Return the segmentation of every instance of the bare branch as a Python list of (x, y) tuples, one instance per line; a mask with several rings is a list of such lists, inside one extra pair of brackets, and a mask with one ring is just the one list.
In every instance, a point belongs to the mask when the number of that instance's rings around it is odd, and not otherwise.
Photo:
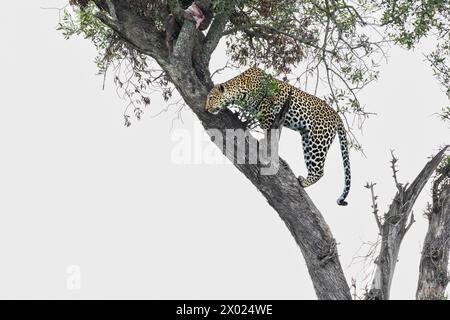
[(288, 112), (292, 102), (292, 92), (290, 92), (287, 99), (286, 100), (281, 109), (276, 116), (272, 124), (271, 129), (278, 129), (281, 131), (284, 121), (285, 123), (286, 116)]
[(397, 171), (396, 163), (398, 162), (398, 158), (396, 158), (394, 154), (394, 150), (389, 151), (391, 152), (392, 159), (391, 160), (391, 168), (393, 172), (393, 176), (392, 176), (394, 180), (396, 187), (399, 190), (401, 190), (402, 186), (402, 184), (398, 182), (397, 175), (398, 169)]
[(364, 187), (370, 189), (371, 193), (372, 204), (371, 206), (373, 210), (373, 213), (379, 230), (381, 233), (382, 227), (382, 225), (381, 220), (378, 214), (379, 211), (377, 201), (378, 196), (375, 195), (374, 190), (374, 186), (377, 184), (375, 183), (367, 183)]
[(327, 49), (325, 47), (319, 46), (314, 42), (307, 39), (304, 39), (294, 34), (289, 33), (278, 29), (272, 26), (261, 24), (253, 23), (255, 24), (250, 24), (244, 25), (229, 29), (223, 32), (222, 36), (230, 35), (240, 31), (245, 32), (253, 31), (251, 32), (259, 31), (263, 30), (272, 33), (281, 35), (286, 36), (298, 42), (315, 49), (331, 54), (335, 55), (335, 52)]
[(224, 30), (227, 23), (232, 12), (231, 10), (227, 10), (227, 11), (216, 16), (213, 21), (208, 32), (204, 41), (204, 48), (203, 59), (206, 65), (208, 64), (212, 54), (216, 48), (219, 42), (222, 37), (223, 30)]
[[(279, 144), (279, 140), (285, 119), (291, 105), (292, 99), (292, 92), (290, 92), (286, 100), (280, 110), (277, 114), (269, 129), (265, 131), (265, 136), (263, 140), (264, 144), (259, 143), (259, 148), (263, 148), (265, 144), (267, 150), (265, 153), (271, 159), (275, 158), (279, 159), (278, 148)], [(270, 161), (269, 162), (264, 165), (269, 165)], [(271, 163), (270, 165), (272, 166), (275, 164)]]
[[(421, 172), (406, 190), (407, 198), (411, 199), (414, 203), (426, 183), (430, 178), (439, 164), (442, 160), (444, 156), (446, 151), (450, 146), (445, 146), (423, 169)], [(412, 206), (412, 204), (409, 205)]]

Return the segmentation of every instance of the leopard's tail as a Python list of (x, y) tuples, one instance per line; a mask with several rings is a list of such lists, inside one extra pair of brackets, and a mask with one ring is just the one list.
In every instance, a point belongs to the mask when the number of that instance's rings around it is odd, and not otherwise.
[(349, 157), (348, 142), (345, 128), (343, 122), (339, 117), (339, 123), (337, 131), (338, 133), (340, 143), (340, 147), (343, 160), (345, 179), (345, 183), (344, 190), (341, 196), (337, 199), (337, 204), (343, 206), (347, 205), (347, 202), (345, 200), (350, 191), (351, 179), (350, 162)]

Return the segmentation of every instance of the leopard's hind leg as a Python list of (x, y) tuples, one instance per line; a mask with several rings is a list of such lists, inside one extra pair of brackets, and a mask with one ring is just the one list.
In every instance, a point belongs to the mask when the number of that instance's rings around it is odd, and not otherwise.
[(335, 134), (333, 136), (327, 137), (323, 135), (314, 134), (314, 132), (309, 131), (305, 131), (301, 133), (303, 142), (303, 149), (305, 162), (308, 172), (307, 177), (305, 178), (300, 176), (299, 179), (300, 182), (303, 187), (308, 187), (315, 183), (323, 176), (324, 172), (324, 165), (327, 153), (332, 142)]

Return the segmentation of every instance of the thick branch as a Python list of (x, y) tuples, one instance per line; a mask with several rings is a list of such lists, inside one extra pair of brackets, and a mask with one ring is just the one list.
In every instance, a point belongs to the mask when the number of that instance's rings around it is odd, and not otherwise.
[(109, 11), (114, 13), (111, 15), (103, 11), (98, 12), (95, 16), (112, 29), (127, 42), (134, 46), (139, 51), (154, 58), (158, 63), (163, 65), (167, 63), (168, 56), (168, 52), (164, 42), (164, 35), (153, 25), (149, 21), (133, 12), (127, 1), (113, 0), (108, 1)]
[[(292, 101), (292, 92), (290, 92), (288, 97), (278, 113), (275, 117), (272, 124), (268, 130), (265, 130), (265, 135), (264, 140), (260, 141), (259, 148), (263, 150), (266, 144), (266, 155), (271, 158), (266, 161), (269, 168), (276, 168), (277, 164), (274, 163), (270, 159), (278, 159), (279, 157), (279, 140), (281, 136), (281, 132), (288, 112), (290, 108)], [(264, 164), (264, 160), (260, 158)]]
[(203, 59), (205, 64), (209, 64), (210, 59), (212, 54), (216, 48), (222, 36), (223, 31), (228, 21), (232, 11), (230, 10), (220, 14), (215, 17), (207, 34), (204, 43), (204, 48)]
[(180, 64), (185, 64), (191, 67), (192, 63), (192, 53), (194, 46), (196, 42), (195, 35), (198, 32), (196, 28), (195, 23), (187, 19), (185, 19), (179, 35), (177, 39), (173, 54), (171, 58), (173, 64), (177, 63)]
[(429, 224), (422, 252), (420, 265), (418, 286), (416, 296), (417, 300), (438, 300), (445, 299), (445, 291), (449, 281), (448, 266), (450, 247), (450, 168), (446, 168), (434, 181), (432, 191), (433, 199), (433, 203), (427, 214), (429, 220)]
[(287, 114), (291, 106), (292, 100), (292, 92), (290, 92), (286, 101), (283, 105), (278, 114), (276, 115), (271, 127), (271, 129), (277, 129), (281, 130), (285, 121)]
[(400, 184), (396, 182), (398, 190), (387, 212), (384, 217), (384, 222), (381, 228), (381, 247), (380, 252), (376, 260), (376, 271), (371, 288), (366, 297), (368, 299), (382, 300), (389, 299), (390, 289), (398, 257), (400, 247), (405, 234), (409, 229), (414, 220), (411, 214), (412, 208), (417, 198), (425, 185), (443, 158), (447, 147), (445, 147), (435, 156), (425, 166), (409, 187)]

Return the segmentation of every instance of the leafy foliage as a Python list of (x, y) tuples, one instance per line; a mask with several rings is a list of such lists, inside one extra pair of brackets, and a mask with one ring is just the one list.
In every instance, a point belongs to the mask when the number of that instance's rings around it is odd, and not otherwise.
[[(436, 77), (444, 89), (450, 100), (450, 33), (449, 38), (445, 40), (445, 42), (438, 44), (435, 50), (427, 56), (427, 58), (431, 65), (434, 73)], [(443, 114), (445, 119), (449, 120), (448, 119), (449, 116), (448, 111), (449, 108), (447, 106), (447, 115)]]
[[(450, 95), (450, 25), (450, 12), (448, 0), (282, 0), (278, 1), (264, 0), (202, 0), (210, 5), (215, 16), (226, 12), (230, 14), (223, 36), (227, 47), (227, 54), (232, 63), (239, 67), (258, 65), (314, 94), (328, 93), (324, 98), (345, 117), (348, 128), (360, 127), (371, 113), (366, 111), (358, 98), (358, 92), (367, 85), (378, 78), (378, 67), (385, 56), (388, 43), (396, 43), (409, 49), (414, 47), (425, 36), (433, 35), (438, 39), (435, 51), (427, 56), (438, 79)], [(99, 53), (96, 62), (103, 75), (110, 66), (126, 65), (121, 77), (115, 76), (116, 84), (125, 91), (138, 118), (142, 110), (138, 104), (146, 105), (151, 96), (142, 94), (150, 86), (157, 86), (167, 100), (174, 90), (162, 71), (154, 67), (150, 58), (139, 53), (96, 19), (95, 14), (98, 10), (108, 11), (107, 0), (71, 0), (70, 3), (81, 10), (66, 11), (59, 28), (67, 38), (74, 35), (82, 35), (93, 42)], [(139, 14), (143, 16), (162, 34), (164, 30), (164, 22), (175, 4), (185, 8), (191, 0), (127, 0), (131, 7)], [(303, 70), (302, 74), (292, 75), (292, 71), (297, 67)], [(353, 137), (352, 142), (356, 148), (361, 147)], [(122, 76), (132, 74), (131, 79)], [(443, 112), (443, 119), (449, 118)]]
[(57, 30), (61, 31), (64, 37), (68, 39), (75, 35), (77, 36), (81, 35), (86, 39), (90, 40), (94, 45), (98, 52), (98, 55), (95, 60), (100, 73), (103, 73), (107, 68), (108, 62), (116, 57), (117, 50), (110, 50), (110, 45), (115, 37), (113, 31), (94, 16), (95, 10), (96, 10), (95, 6), (89, 4), (87, 0), (79, 1), (79, 2), (82, 7), (82, 10), (77, 10), (73, 12), (66, 10), (63, 11), (62, 17), (57, 27)]
[(450, 179), (450, 156), (446, 156), (443, 160), (438, 167), (436, 171), (436, 174), (439, 175), (446, 177), (448, 179)]
[(421, 39), (427, 36), (433, 36), (436, 42), (436, 47), (434, 51), (426, 56), (430, 63), (437, 78), (443, 87), (448, 97), (450, 98), (450, 2), (447, 0), (418, 0), (414, 1), (400, 0), (383, 0), (382, 5), (384, 12), (382, 19), (383, 25), (386, 25), (392, 39), (408, 49), (414, 48), (419, 43)]
[(441, 110), (441, 119), (444, 120), (449, 121), (450, 123), (450, 107), (446, 107)]
[(98, 54), (95, 59), (99, 73), (106, 78), (108, 70), (112, 72), (119, 96), (127, 100), (128, 104), (124, 112), (124, 119), (126, 127), (131, 125), (131, 113), (138, 119), (140, 119), (145, 107), (150, 104), (152, 95), (156, 92), (161, 92), (166, 102), (172, 95), (173, 89), (170, 85), (168, 79), (163, 71), (148, 57), (138, 52), (126, 42), (121, 39), (108, 27), (103, 24), (95, 15), (99, 10), (92, 1), (77, 1), (80, 9), (69, 10), (64, 9), (62, 16), (57, 28), (62, 32), (64, 37), (68, 39), (73, 36), (82, 36), (92, 42), (97, 50)]

